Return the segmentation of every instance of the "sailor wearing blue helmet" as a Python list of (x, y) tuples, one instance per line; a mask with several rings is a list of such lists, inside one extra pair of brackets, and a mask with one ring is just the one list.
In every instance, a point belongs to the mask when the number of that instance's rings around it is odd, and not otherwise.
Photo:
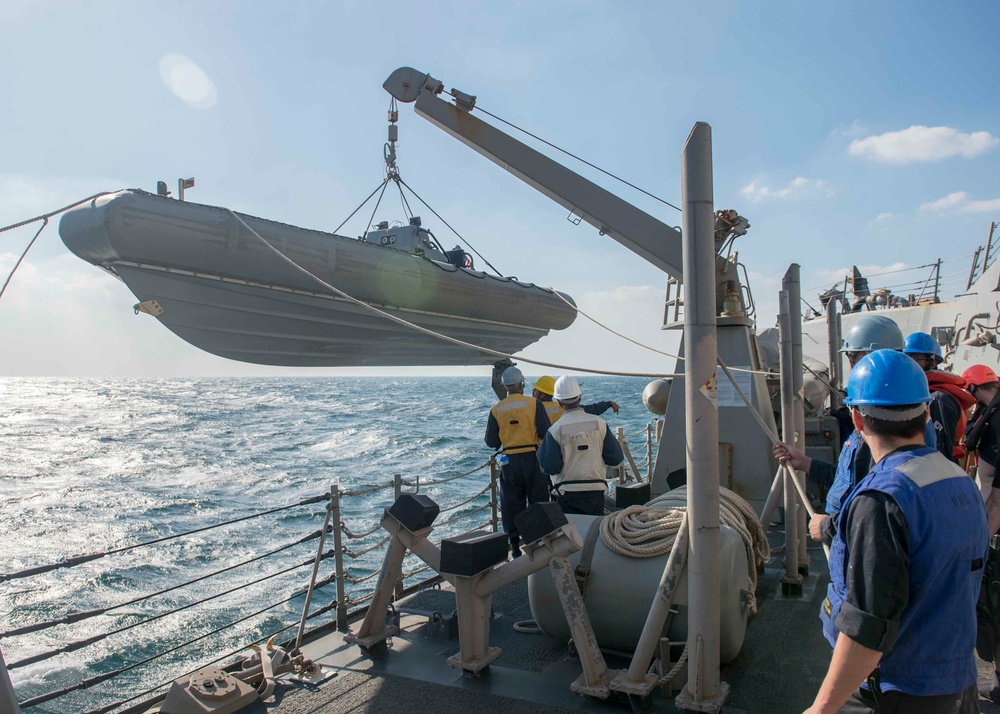
[[(830, 515), (813, 518), (808, 525), (812, 539), (831, 545), (837, 522), (836, 515), (841, 511), (841, 500), (848, 490), (867, 474), (872, 462), (869, 449), (858, 432), (853, 430), (849, 415), (845, 412), (841, 427), (842, 434), (848, 434), (843, 445), (836, 465), (808, 457), (805, 453), (787, 443), (779, 442), (774, 446), (774, 455), (779, 461), (788, 462), (796, 470), (806, 473), (809, 480), (823, 489), (827, 489), (826, 512)], [(852, 369), (864, 357), (876, 349), (903, 350), (904, 342), (902, 332), (892, 319), (879, 315), (866, 315), (857, 320), (846, 333), (840, 353), (844, 354)]]
[(988, 541), (986, 514), (978, 489), (966, 473), (934, 448), (924, 445), (924, 431), (931, 399), (924, 371), (906, 355), (892, 350), (878, 350), (860, 360), (851, 373), (845, 402), (850, 408), (853, 425), (871, 451), (874, 467), (844, 498), (830, 555), (830, 585), (820, 613), (825, 637), (835, 646), (831, 665), (809, 713), (832, 712), (978, 712), (974, 652), (976, 641), (976, 605)]

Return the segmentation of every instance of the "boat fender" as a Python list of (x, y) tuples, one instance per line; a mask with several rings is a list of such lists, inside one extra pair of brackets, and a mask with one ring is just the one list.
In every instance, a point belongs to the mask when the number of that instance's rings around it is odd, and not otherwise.
[(593, 558), (603, 519), (595, 519), (588, 528), (584, 544), (581, 555), (581, 559), (575, 570), (575, 578), (580, 591), (581, 598), (585, 600), (587, 591), (587, 583)]

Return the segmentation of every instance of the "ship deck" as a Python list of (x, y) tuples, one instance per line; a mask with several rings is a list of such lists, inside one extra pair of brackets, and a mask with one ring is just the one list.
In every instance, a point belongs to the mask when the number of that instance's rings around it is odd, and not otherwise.
[[(623, 695), (602, 701), (572, 694), (569, 685), (582, 671), (565, 644), (542, 635), (515, 633), (513, 622), (531, 618), (524, 580), (496, 594), (490, 644), (504, 651), (485, 675), (471, 676), (448, 666), (445, 660), (458, 650), (458, 638), (448, 641), (431, 639), (421, 633), (427, 617), (406, 610), (452, 611), (455, 597), (448, 589), (422, 591), (400, 603), (402, 631), (392, 639), (387, 658), (374, 660), (344, 641), (341, 633), (328, 634), (302, 647), (304, 653), (324, 668), (316, 682), (285, 681), (276, 691), (275, 698), (256, 710), (278, 714), (331, 714), (335, 712), (521, 712), (631, 712), (631, 705)], [(822, 548), (810, 546), (810, 571), (799, 599), (781, 596), (783, 534), (775, 527), (769, 533), (774, 553), (760, 578), (758, 589), (758, 613), (749, 620), (745, 644), (736, 660), (723, 666), (722, 679), (732, 687), (723, 711), (768, 714), (798, 713), (809, 707), (828, 667), (831, 650), (822, 635), (817, 613), (829, 579)], [(674, 712), (673, 698), (658, 690), (646, 702), (647, 712)], [(627, 669), (628, 659), (606, 653), (608, 668)], [(982, 700), (980, 709), (987, 714), (1000, 713), (999, 706)], [(990, 674), (991, 665), (979, 661), (980, 675)]]

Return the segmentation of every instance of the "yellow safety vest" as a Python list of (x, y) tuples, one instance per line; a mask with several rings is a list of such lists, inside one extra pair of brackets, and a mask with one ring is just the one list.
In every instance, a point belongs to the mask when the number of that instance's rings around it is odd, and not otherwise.
[(500, 440), (505, 454), (515, 454), (535, 451), (541, 442), (538, 436), (535, 419), (536, 407), (536, 399), (518, 394), (512, 394), (499, 402), (491, 409), (491, 413), (498, 423)]
[(565, 410), (558, 402), (552, 401), (545, 401), (543, 403), (551, 425), (554, 425), (562, 416), (565, 412)]

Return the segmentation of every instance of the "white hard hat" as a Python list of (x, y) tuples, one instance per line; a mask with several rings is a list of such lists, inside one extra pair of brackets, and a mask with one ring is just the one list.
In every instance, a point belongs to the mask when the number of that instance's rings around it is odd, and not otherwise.
[(524, 380), (521, 370), (515, 366), (510, 366), (505, 369), (501, 376), (501, 381), (504, 386), (514, 386), (523, 382)]
[(558, 401), (570, 401), (581, 397), (582, 393), (580, 386), (576, 378), (571, 376), (562, 376), (556, 381), (553, 396)]

